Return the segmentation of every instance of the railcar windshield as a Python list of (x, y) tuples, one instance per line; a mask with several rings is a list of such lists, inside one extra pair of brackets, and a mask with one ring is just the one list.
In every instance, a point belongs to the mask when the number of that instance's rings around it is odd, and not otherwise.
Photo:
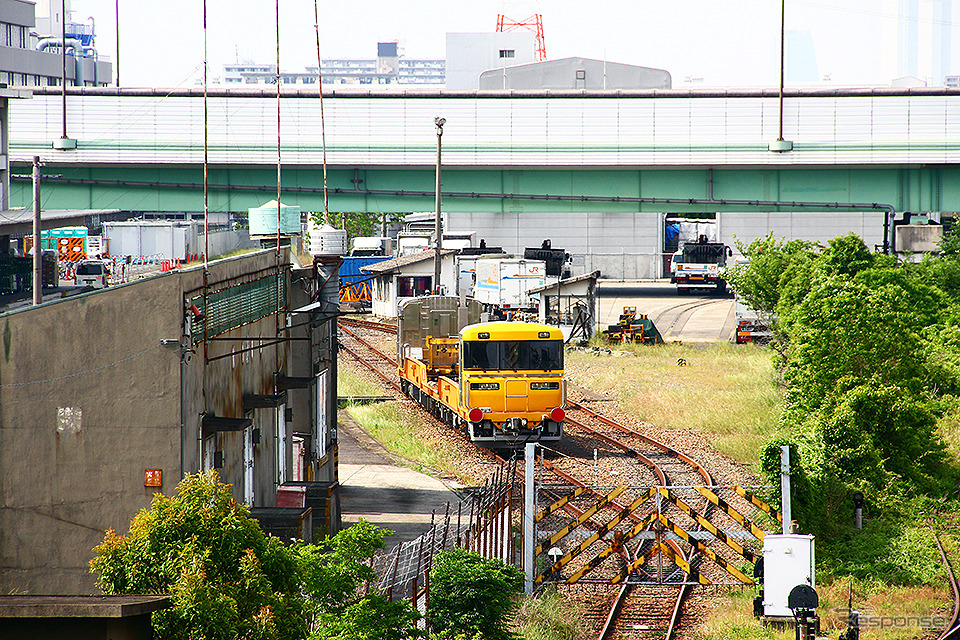
[(463, 343), (463, 369), (468, 370), (563, 370), (563, 341), (489, 341), (467, 341)]

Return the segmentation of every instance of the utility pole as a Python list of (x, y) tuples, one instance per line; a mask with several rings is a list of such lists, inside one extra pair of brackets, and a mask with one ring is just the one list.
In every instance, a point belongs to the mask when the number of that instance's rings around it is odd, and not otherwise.
[(782, 529), (783, 536), (791, 533), (791, 520), (792, 516), (791, 509), (790, 459), (790, 448), (788, 444), (781, 446), (781, 495)]
[(34, 205), (33, 228), (33, 305), (39, 305), (42, 301), (42, 263), (40, 185), (40, 156), (35, 156), (33, 160), (33, 183)]
[(523, 562), (525, 578), (524, 583), (524, 592), (529, 595), (533, 593), (536, 571), (534, 553), (536, 494), (534, 484), (535, 460), (535, 443), (528, 441), (525, 445), (524, 500), (524, 508), (522, 521), (523, 525)]
[(435, 263), (433, 288), (435, 292), (439, 294), (440, 288), (441, 266), (442, 233), (441, 210), (441, 142), (443, 131), (443, 127), (446, 121), (444, 117), (435, 117), (437, 141), (436, 172), (435, 203), (436, 212), (435, 225)]
[(116, 80), (116, 86), (120, 88), (120, 36), (119, 13), (119, 0), (115, 0), (115, 16), (116, 38), (116, 58), (115, 62)]

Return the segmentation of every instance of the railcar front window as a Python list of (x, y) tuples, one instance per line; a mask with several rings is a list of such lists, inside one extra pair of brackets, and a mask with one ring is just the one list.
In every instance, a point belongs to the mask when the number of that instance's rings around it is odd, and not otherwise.
[(494, 342), (485, 341), (481, 342), (465, 342), (463, 346), (464, 348), (464, 369), (479, 370), (494, 370), (499, 368), (499, 342)]
[(463, 344), (464, 368), (468, 370), (561, 370), (563, 366), (563, 350), (561, 341), (470, 341)]
[(526, 369), (539, 370), (558, 370), (563, 368), (563, 354), (562, 343), (558, 341), (552, 341), (548, 342), (530, 342), (526, 343), (527, 347), (529, 365)]

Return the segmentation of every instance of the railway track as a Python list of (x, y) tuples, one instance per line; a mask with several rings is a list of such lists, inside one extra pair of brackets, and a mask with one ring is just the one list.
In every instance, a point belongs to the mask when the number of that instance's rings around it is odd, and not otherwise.
[[(586, 487), (617, 486), (713, 485), (714, 481), (708, 471), (691, 457), (585, 405), (586, 401), (568, 402), (565, 442), (557, 449), (561, 455), (542, 461), (545, 474), (553, 474), (558, 485)], [(651, 567), (645, 575), (642, 570), (622, 582), (615, 594), (607, 587), (591, 584), (569, 587), (603, 590), (590, 597), (580, 598), (584, 617), (596, 626), (599, 640), (635, 638), (669, 638), (680, 628), (692, 625), (683, 620), (683, 603), (691, 592), (690, 577), (661, 553), (646, 565)], [(399, 396), (396, 380), (396, 361), (384, 352), (395, 339), (388, 324), (351, 321), (340, 325), (343, 347), (358, 361), (377, 361), (365, 365)], [(622, 519), (615, 530), (605, 528), (613, 513), (623, 512), (633, 497), (629, 491), (587, 519), (585, 526), (595, 532), (610, 533), (614, 539), (650, 516), (650, 511), (632, 513)], [(616, 545), (618, 557), (602, 577), (607, 579), (618, 570), (623, 572), (637, 556), (649, 554), (652, 543), (653, 533), (637, 537), (631, 544)], [(669, 544), (689, 567), (697, 567), (701, 544), (671, 540)], [(690, 488), (692, 506), (700, 514), (709, 514), (713, 506)], [(682, 521), (685, 530), (694, 531), (699, 527), (697, 520), (674, 513), (671, 518)], [(654, 574), (667, 575), (684, 584), (653, 584)], [(571, 504), (567, 506), (569, 516), (580, 517), (584, 512)], [(603, 453), (595, 463), (592, 456), (595, 449)], [(647, 584), (636, 584), (637, 580), (646, 580)]]
[[(694, 484), (713, 485), (713, 479), (707, 470), (692, 458), (659, 441), (645, 435), (578, 402), (569, 402), (570, 410), (567, 416), (567, 437), (584, 434), (621, 456), (635, 459), (639, 464), (628, 476), (611, 478), (621, 484), (631, 483), (640, 486)], [(683, 575), (683, 585), (623, 584), (610, 606), (597, 639), (618, 638), (671, 638), (680, 623), (684, 600), (690, 593), (689, 575)], [(625, 546), (628, 564), (634, 558), (650, 551), (650, 544), (644, 539), (633, 547)], [(698, 553), (692, 548), (685, 550), (673, 542), (672, 547), (688, 565), (696, 564)], [(709, 514), (711, 506), (702, 496), (695, 506), (702, 513)], [(668, 571), (677, 574), (679, 569), (676, 564), (667, 566)], [(656, 520), (647, 526), (651, 531), (660, 523)], [(691, 527), (695, 530), (698, 526), (694, 521)], [(664, 567), (658, 564), (658, 574)]]
[(952, 606), (950, 615), (943, 631), (937, 638), (937, 640), (960, 640), (960, 587), (955, 576), (954, 570), (940, 539), (940, 533), (934, 528), (933, 519), (929, 518), (927, 522), (929, 528), (933, 535), (940, 557), (945, 569), (951, 589), (952, 597)]
[[(373, 373), (383, 382), (399, 397), (405, 397), (396, 375), (397, 362), (365, 338), (338, 322), (340, 333), (338, 337), (338, 345), (340, 349), (348, 354), (358, 363)], [(370, 358), (367, 352), (375, 354), (376, 358)]]
[(690, 318), (696, 310), (704, 307), (721, 303), (725, 301), (723, 298), (714, 300), (694, 300), (673, 305), (657, 314), (654, 318), (651, 318), (665, 340), (676, 337), (679, 333), (683, 326)]
[(348, 326), (365, 328), (396, 335), (397, 331), (397, 326), (393, 324), (385, 323), (355, 318), (342, 317), (338, 319), (338, 325), (342, 327)]

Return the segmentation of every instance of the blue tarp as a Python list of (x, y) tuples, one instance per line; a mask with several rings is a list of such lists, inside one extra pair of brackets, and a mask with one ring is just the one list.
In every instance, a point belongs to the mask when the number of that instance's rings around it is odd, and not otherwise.
[(345, 256), (339, 271), (341, 287), (372, 279), (371, 275), (367, 273), (363, 273), (359, 270), (363, 267), (390, 259), (390, 256)]

